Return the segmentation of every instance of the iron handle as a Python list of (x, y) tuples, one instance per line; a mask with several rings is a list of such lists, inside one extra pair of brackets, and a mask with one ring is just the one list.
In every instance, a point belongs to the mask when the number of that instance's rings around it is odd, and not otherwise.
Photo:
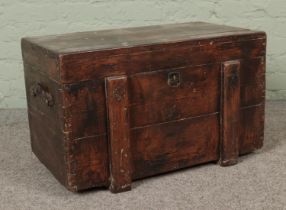
[(36, 97), (38, 97), (42, 99), (47, 106), (52, 107), (54, 104), (54, 99), (50, 92), (49, 93), (48, 88), (45, 87), (39, 83), (35, 83), (37, 84), (32, 85), (30, 89), (30, 92), (31, 96)]

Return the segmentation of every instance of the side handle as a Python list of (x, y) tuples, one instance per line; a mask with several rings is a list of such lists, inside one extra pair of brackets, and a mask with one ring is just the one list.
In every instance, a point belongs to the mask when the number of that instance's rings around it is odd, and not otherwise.
[(44, 87), (42, 84), (38, 83), (37, 83), (33, 85), (32, 85), (30, 89), (30, 94), (31, 96), (40, 98), (46, 105), (47, 103), (47, 106), (51, 107), (53, 106), (55, 102), (54, 103), (54, 99), (50, 92), (49, 93), (48, 88)]

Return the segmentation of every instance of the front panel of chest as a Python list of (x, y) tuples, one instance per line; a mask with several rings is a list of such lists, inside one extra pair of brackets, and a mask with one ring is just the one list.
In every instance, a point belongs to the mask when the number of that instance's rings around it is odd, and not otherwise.
[[(97, 78), (63, 86), (64, 106), (64, 111), (66, 118), (70, 125), (71, 138), (74, 143), (73, 151), (79, 189), (108, 182), (109, 175), (108, 162), (108, 127), (110, 123), (106, 103), (105, 77), (126, 75), (127, 79), (129, 127), (130, 139), (130, 147), (133, 179), (139, 178), (206, 162), (218, 160), (219, 156), (222, 84), (222, 63), (229, 60), (237, 60), (240, 64), (239, 74), (240, 82), (240, 153), (246, 153), (256, 148), (263, 135), (264, 91), (265, 61), (263, 47), (258, 50), (256, 41), (247, 49), (240, 47), (241, 43), (232, 43), (233, 48), (228, 48), (222, 45), (197, 48), (197, 52), (188, 48), (174, 49), (172, 53), (168, 51), (156, 52), (146, 52), (139, 54), (100, 58), (94, 65), (98, 71)], [(88, 65), (83, 71), (89, 72), (92, 68)], [(90, 76), (96, 73), (92, 72)]]

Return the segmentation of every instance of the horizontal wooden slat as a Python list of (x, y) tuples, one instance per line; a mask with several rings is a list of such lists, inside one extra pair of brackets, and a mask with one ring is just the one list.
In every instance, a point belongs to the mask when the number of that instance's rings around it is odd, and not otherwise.
[(176, 42), (184, 40), (193, 40), (199, 38), (213, 38), (227, 36), (231, 36), (243, 34), (255, 34), (257, 32), (235, 27), (199, 22), (192, 22), (188, 23), (177, 23), (162, 25), (127, 28), (105, 30), (73, 33), (57, 35), (43, 36), (28, 38), (27, 39), (34, 43), (58, 53), (75, 53), (85, 51), (100, 51), (108, 49), (115, 49), (127, 47), (132, 47), (140, 45), (160, 44), (167, 42)]
[[(200, 96), (204, 94), (210, 95), (218, 93), (220, 66), (219, 64), (213, 64), (211, 65), (207, 65), (192, 67), (185, 67), (177, 69), (171, 69), (164, 71), (145, 73), (135, 75), (130, 77), (130, 101), (131, 105), (138, 104), (145, 104), (165, 101), (168, 102), (188, 97), (193, 97)], [(175, 73), (179, 74), (180, 78), (179, 85), (176, 87), (170, 86), (168, 83), (168, 78), (170, 73)], [(214, 103), (212, 100), (208, 103)]]
[[(189, 67), (145, 74), (139, 74), (135, 75), (130, 78), (130, 97), (131, 104), (130, 108), (131, 126), (134, 127), (174, 120), (218, 111), (219, 87), (220, 81), (219, 77), (220, 71), (220, 64), (214, 64), (212, 65), (194, 67)], [(168, 83), (168, 75), (173, 72), (176, 72), (180, 74), (180, 85), (177, 87), (171, 87)]]
[[(131, 147), (134, 169), (133, 178), (139, 178), (180, 168), (182, 165), (187, 166), (204, 162), (215, 160), (218, 158), (219, 133), (219, 121), (218, 114), (208, 115), (208, 116), (179, 121), (136, 129), (132, 129), (131, 134)], [(176, 164), (176, 168), (173, 168), (172, 164)]]
[(206, 94), (204, 95), (201, 93), (191, 97), (170, 101), (164, 101), (143, 105), (130, 106), (130, 112), (132, 113), (130, 117), (132, 127), (138, 127), (153, 124), (176, 120), (186, 118), (193, 116), (197, 116), (218, 111), (219, 110), (219, 106), (217, 98), (217, 94), (210, 95)]
[(158, 47), (152, 51), (141, 52), (134, 54), (127, 54), (103, 57), (104, 58), (97, 58), (91, 53), (85, 53), (74, 55), (66, 55), (61, 57), (62, 74), (61, 77), (63, 83), (69, 83), (95, 79), (124, 74), (129, 75), (141, 72), (153, 71), (171, 68), (176, 68), (189, 65), (196, 65), (207, 64), (222, 61), (247, 58), (251, 58), (265, 55), (265, 39), (259, 39), (240, 42), (214, 43), (210, 41), (207, 45), (197, 45), (187, 44), (177, 47), (175, 43), (170, 44), (170, 47), (162, 48)]

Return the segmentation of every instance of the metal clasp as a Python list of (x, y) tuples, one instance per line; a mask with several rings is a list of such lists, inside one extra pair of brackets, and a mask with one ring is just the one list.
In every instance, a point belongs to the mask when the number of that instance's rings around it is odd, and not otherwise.
[(181, 81), (181, 77), (180, 72), (171, 72), (169, 73), (168, 74), (168, 85), (172, 87), (178, 87), (180, 85)]

